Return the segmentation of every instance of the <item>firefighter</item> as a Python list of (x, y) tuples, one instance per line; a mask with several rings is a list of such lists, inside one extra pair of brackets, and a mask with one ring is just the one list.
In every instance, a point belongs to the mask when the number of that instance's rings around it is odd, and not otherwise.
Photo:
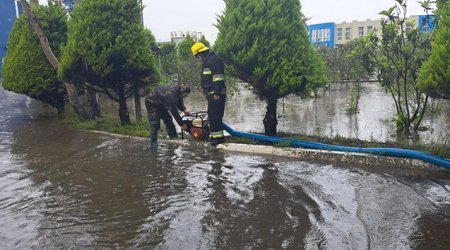
[(185, 116), (191, 114), (186, 108), (183, 101), (190, 93), (190, 87), (185, 84), (180, 85), (168, 86), (159, 86), (154, 88), (150, 94), (146, 97), (145, 102), (146, 110), (147, 108), (148, 117), (151, 127), (150, 139), (151, 145), (157, 145), (158, 130), (160, 129), (160, 119), (165, 123), (169, 138), (177, 138), (177, 133), (172, 118), (173, 117), (180, 127), (184, 130), (188, 129), (186, 124), (184, 124), (178, 110), (184, 112)]
[(191, 48), (192, 54), (198, 59), (202, 60), (201, 84), (208, 103), (208, 107), (207, 109), (210, 126), (210, 130), (211, 140), (210, 145), (216, 146), (217, 145), (225, 142), (222, 119), (223, 119), (226, 97), (226, 91), (224, 69), (224, 65), (221, 59), (212, 51), (201, 42), (196, 42)]

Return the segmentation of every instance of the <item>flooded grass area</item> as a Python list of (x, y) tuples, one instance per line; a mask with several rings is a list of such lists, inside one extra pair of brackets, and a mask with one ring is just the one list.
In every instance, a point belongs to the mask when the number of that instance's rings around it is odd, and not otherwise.
[[(379, 83), (367, 83), (361, 84), (361, 90), (359, 106), (359, 112), (355, 115), (348, 115), (346, 109), (346, 100), (352, 84), (334, 84), (327, 90), (321, 90), (317, 98), (306, 99), (293, 95), (280, 99), (278, 103), (278, 132), (288, 134), (334, 138), (349, 138), (367, 141), (412, 144), (448, 145), (450, 141), (450, 100), (432, 100), (430, 104), (430, 110), (424, 118), (422, 125), (426, 130), (407, 136), (397, 133), (393, 119), (395, 115), (395, 109), (391, 97), (383, 91)], [(224, 121), (235, 129), (244, 131), (262, 133), (264, 129), (262, 122), (265, 113), (266, 103), (255, 96), (249, 89), (241, 87), (238, 93), (228, 98), (225, 111)], [(187, 107), (192, 111), (206, 111), (206, 100), (200, 92), (193, 92), (185, 101)], [(110, 101), (103, 101), (101, 106), (104, 113), (117, 118), (118, 106)], [(130, 100), (129, 104), (131, 117), (134, 117), (133, 104)], [(145, 119), (146, 111), (143, 105), (142, 110)]]

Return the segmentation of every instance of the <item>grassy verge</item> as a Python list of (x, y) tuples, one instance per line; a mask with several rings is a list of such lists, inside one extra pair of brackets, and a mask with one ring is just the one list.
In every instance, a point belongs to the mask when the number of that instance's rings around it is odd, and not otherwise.
[[(446, 158), (450, 158), (450, 144), (430, 144), (426, 145), (416, 144), (405, 144), (394, 142), (387, 142), (367, 141), (356, 139), (351, 139), (338, 135), (334, 137), (322, 137), (293, 134), (279, 133), (276, 136), (306, 141), (317, 142), (334, 145), (358, 147), (368, 147), (401, 148), (417, 150), (430, 153), (441, 156)], [(65, 118), (64, 122), (77, 129), (90, 130), (98, 130), (118, 134), (143, 137), (149, 137), (150, 130), (150, 126), (148, 121), (144, 119), (142, 122), (136, 123), (126, 126), (122, 126), (119, 120), (115, 118), (106, 117), (92, 121), (81, 121), (74, 116)], [(267, 145), (267, 143), (262, 143), (251, 139), (243, 138), (227, 138), (227, 142), (240, 143), (254, 145)], [(280, 143), (275, 146), (277, 147), (290, 147), (289, 143)], [(160, 134), (166, 134), (165, 128), (162, 122)]]
[[(150, 131), (150, 125), (148, 121), (144, 120), (141, 122), (125, 126), (121, 125), (120, 121), (116, 119), (108, 117), (103, 117), (95, 120), (89, 121), (82, 121), (75, 117), (68, 117), (63, 121), (67, 124), (75, 128), (85, 130), (98, 130), (107, 132), (112, 133), (126, 135), (144, 137), (149, 137)], [(161, 129), (164, 131), (164, 128)]]

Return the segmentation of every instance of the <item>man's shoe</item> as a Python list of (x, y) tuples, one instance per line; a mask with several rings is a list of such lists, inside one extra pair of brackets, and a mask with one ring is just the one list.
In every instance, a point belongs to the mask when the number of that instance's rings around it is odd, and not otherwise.
[(216, 145), (221, 144), (225, 142), (225, 138), (223, 137), (219, 138), (213, 138), (210, 143), (211, 146), (218, 146)]

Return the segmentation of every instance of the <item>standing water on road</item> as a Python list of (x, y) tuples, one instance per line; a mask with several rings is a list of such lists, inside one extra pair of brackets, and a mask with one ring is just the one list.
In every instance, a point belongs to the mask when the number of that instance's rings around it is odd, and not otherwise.
[(149, 150), (147, 139), (122, 138), (68, 129), (45, 115), (46, 107), (23, 96), (16, 95), (0, 89), (0, 249), (129, 248), (156, 249), (303, 249), (448, 249), (450, 245), (450, 177), (448, 172), (427, 176), (411, 172), (380, 171), (376, 173), (359, 168), (321, 164), (277, 157), (240, 154), (213, 150), (205, 146), (191, 145), (161, 144), (157, 150)]

